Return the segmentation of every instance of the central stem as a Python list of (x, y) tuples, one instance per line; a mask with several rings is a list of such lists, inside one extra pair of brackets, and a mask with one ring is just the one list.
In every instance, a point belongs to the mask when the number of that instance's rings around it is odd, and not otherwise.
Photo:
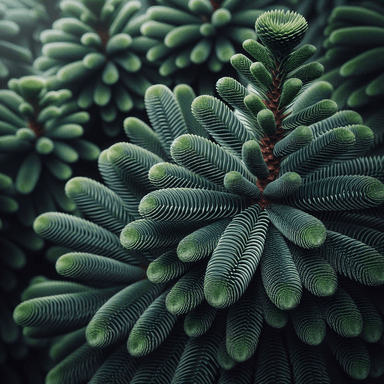
[(210, 0), (211, 3), (213, 7), (214, 11), (220, 8), (220, 4), (218, 0)]
[(279, 172), (280, 166), (280, 159), (274, 156), (273, 149), (276, 143), (284, 137), (284, 130), (282, 127), (282, 121), (288, 114), (284, 115), (282, 110), (279, 109), (279, 102), (282, 90), (280, 87), (281, 83), (281, 79), (279, 77), (279, 63), (276, 63), (276, 69), (271, 71), (273, 81), (269, 88), (269, 91), (266, 95), (268, 100), (262, 100), (268, 109), (272, 111), (274, 115), (276, 124), (276, 134), (269, 136), (265, 135), (261, 140), (260, 145), (264, 160), (267, 164), (269, 171), (268, 177), (264, 179), (258, 178), (256, 185), (257, 185), (261, 193), (261, 198), (257, 203), (263, 208), (272, 203), (263, 196), (263, 191), (269, 183), (275, 180)]
[(100, 37), (104, 48), (105, 50), (108, 41), (110, 37), (108, 27), (107, 27), (103, 24), (98, 24), (95, 28), (95, 29), (97, 33)]
[(41, 137), (43, 134), (43, 130), (40, 124), (37, 123), (34, 119), (30, 119), (29, 121), (28, 119), (28, 128), (29, 128), (35, 133), (36, 137)]
[(37, 119), (40, 112), (40, 108), (38, 103), (36, 99), (32, 100), (28, 100), (31, 105), (33, 106), (34, 110), (34, 114), (28, 120), (28, 128), (29, 128), (35, 133), (36, 137), (40, 137), (44, 134), (42, 126), (37, 122)]

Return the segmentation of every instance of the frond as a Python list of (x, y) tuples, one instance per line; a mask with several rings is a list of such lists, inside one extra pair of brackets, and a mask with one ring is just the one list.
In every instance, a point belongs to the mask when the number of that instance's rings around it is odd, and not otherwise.
[(322, 354), (319, 350), (302, 343), (292, 331), (288, 333), (287, 342), (290, 360), (292, 367), (294, 382), (298, 384), (312, 383), (315, 384), (331, 384), (331, 382), (327, 372), (326, 365)]
[[(298, 188), (294, 193), (286, 198), (282, 199), (282, 202), (301, 209), (316, 211), (338, 211), (367, 208), (378, 206), (384, 201), (384, 185), (378, 180), (369, 176), (345, 175), (343, 176), (337, 176), (329, 177), (319, 180), (306, 183)], [(347, 201), (344, 196), (349, 196)], [(328, 189), (332, 186), (331, 190)]]
[(363, 122), (361, 115), (354, 111), (350, 110), (343, 110), (337, 112), (330, 117), (327, 118), (313, 124), (310, 127), (313, 133), (313, 136), (316, 138), (326, 132), (338, 127), (344, 127), (350, 125), (358, 124), (362, 124)]
[(221, 219), (223, 220), (218, 220), (211, 224), (209, 224), (191, 233), (180, 241), (177, 248), (177, 254), (180, 260), (184, 262), (194, 262), (210, 256), (216, 247), (225, 229), (231, 221), (230, 219)]
[(108, 150), (101, 151), (98, 161), (98, 168), (103, 180), (107, 187), (117, 194), (123, 201), (125, 208), (131, 216), (132, 215), (136, 220), (140, 218), (138, 211), (138, 207), (140, 200), (140, 198), (136, 196), (134, 192), (129, 189), (124, 182), (120, 174), (116, 168), (108, 159)]
[(283, 384), (291, 384), (291, 376), (289, 359), (284, 344), (283, 338), (281, 333), (264, 325), (263, 330), (261, 335), (260, 342), (257, 353), (255, 375), (255, 382), (272, 381), (273, 379), (276, 383)]
[(115, 168), (119, 176), (129, 190), (130, 190), (140, 198), (146, 193), (154, 189), (148, 178), (148, 170), (155, 164), (163, 161), (160, 157), (144, 149), (129, 143), (118, 143), (111, 146), (108, 150), (107, 157), (108, 155), (108, 160)]
[(56, 341), (52, 343), (51, 347), (49, 349), (49, 358), (56, 364), (61, 361), (80, 347), (86, 342), (85, 333), (85, 327), (60, 337)]
[(232, 371), (234, 367), (238, 366), (238, 362), (233, 359), (228, 353), (226, 345), (226, 339), (227, 338), (223, 337), (220, 342), (219, 347), (217, 353), (217, 361), (220, 367), (223, 369), (228, 371)]
[(150, 170), (148, 176), (149, 179), (154, 186), (159, 189), (168, 188), (202, 188), (206, 189), (224, 191), (224, 189), (219, 187), (218, 185), (190, 171), (179, 165), (168, 163), (156, 163)]
[(247, 360), (246, 362), (239, 364), (235, 367), (229, 371), (224, 369), (220, 370), (220, 374), (218, 384), (246, 384), (250, 383), (253, 378), (254, 371), (253, 362), (252, 360)]
[(273, 149), (273, 155), (277, 157), (281, 157), (289, 155), (303, 148), (312, 142), (313, 138), (313, 134), (311, 129), (306, 126), (298, 126), (288, 135), (276, 143)]
[(170, 383), (175, 384), (189, 382), (197, 384), (210, 384), (214, 383), (218, 373), (219, 368), (216, 360), (216, 356), (220, 341), (224, 335), (224, 320), (219, 316), (207, 333), (199, 337), (189, 339), (186, 346), (172, 380)]
[(261, 280), (258, 275), (257, 277), (260, 285), (259, 290), (260, 299), (262, 307), (263, 315), (265, 322), (271, 327), (278, 329), (284, 328), (286, 326), (289, 319), (289, 311), (280, 309), (271, 301), (266, 293), (263, 285)]
[(318, 250), (323, 257), (341, 274), (361, 283), (367, 285), (373, 286), (383, 284), (384, 280), (384, 256), (371, 247), (359, 241), (335, 232), (327, 231), (327, 238), (323, 245)]
[(189, 85), (183, 84), (179, 84), (174, 88), (173, 92), (177, 102), (178, 102), (180, 108), (187, 126), (188, 132), (189, 133), (208, 138), (208, 133), (203, 127), (196, 119), (193, 115), (191, 107), (193, 101), (196, 97), (194, 90)]
[(283, 128), (287, 130), (291, 130), (301, 125), (309, 126), (315, 123), (323, 120), (328, 118), (333, 115), (338, 111), (338, 106), (334, 101), (325, 99), (320, 101), (301, 110), (285, 118), (283, 122)]
[(344, 371), (353, 379), (362, 380), (368, 377), (370, 371), (371, 365), (369, 354), (365, 344), (362, 339), (342, 337), (333, 332), (329, 332), (329, 336), (327, 333), (327, 341), (332, 352)]
[(273, 224), (280, 232), (283, 235), (293, 243), (303, 248), (310, 249), (319, 247), (324, 243), (326, 236), (326, 229), (321, 221), (305, 212), (289, 206), (278, 204), (272, 204), (265, 209), (269, 218)]
[(244, 142), (245, 142), (253, 138), (233, 113), (222, 101), (211, 96), (199, 96), (192, 102), (192, 112), (196, 118), (204, 127), (222, 148), (226, 150), (229, 154), (240, 157), (241, 153), (241, 148)]
[(357, 337), (362, 332), (363, 326), (363, 318), (358, 308), (349, 294), (345, 290), (340, 287), (339, 286), (332, 297), (319, 297), (317, 300), (319, 307), (325, 320), (331, 329), (344, 338), (348, 338)]
[(297, 173), (293, 172), (287, 172), (277, 179), (277, 180), (270, 182), (264, 190), (263, 196), (267, 199), (275, 200), (276, 199), (280, 199), (293, 193), (300, 187), (302, 179)]
[(292, 243), (288, 243), (291, 254), (298, 271), (302, 283), (305, 288), (315, 296), (332, 296), (337, 288), (338, 282), (336, 273), (332, 266), (320, 255), (315, 250), (303, 249)]
[(272, 111), (268, 109), (263, 109), (257, 114), (257, 118), (258, 124), (264, 133), (265, 136), (272, 136), (276, 134), (276, 126), (275, 117)]
[(305, 85), (318, 78), (324, 73), (324, 66), (318, 62), (310, 62), (312, 63), (305, 64), (297, 68), (291, 72), (287, 75), (287, 79), (289, 79), (293, 78), (298, 79), (302, 81), (303, 85)]
[(296, 78), (290, 78), (283, 83), (279, 103), (279, 107), (281, 108), (289, 106), (294, 100), (300, 92), (302, 89), (303, 83), (300, 79)]
[(230, 62), (234, 69), (248, 81), (251, 84), (256, 88), (264, 100), (266, 98), (267, 88), (256, 79), (251, 72), (250, 69), (253, 63), (252, 61), (242, 54), (236, 54), (231, 57)]
[(376, 249), (379, 253), (384, 254), (384, 235), (382, 231), (367, 227), (363, 225), (359, 225), (348, 222), (344, 222), (341, 218), (340, 222), (330, 221), (325, 222), (327, 229), (332, 231), (337, 232), (357, 240)]
[(121, 244), (127, 249), (135, 249), (139, 250), (146, 249), (151, 249), (174, 246), (180, 242), (186, 235), (201, 227), (204, 224), (200, 222), (176, 222), (159, 222), (142, 219), (128, 224), (123, 230), (120, 237)]
[(153, 384), (169, 384), (171, 381), (186, 345), (188, 337), (183, 330), (181, 321), (176, 323), (176, 324), (172, 332), (158, 348), (141, 362), (139, 367), (130, 384), (140, 384), (144, 383)]
[(270, 223), (268, 230), (263, 253), (260, 263), (260, 268), (263, 284), (267, 294), (271, 301), (279, 308), (283, 310), (291, 309), (297, 306), (300, 302), (302, 291), (301, 283), (298, 272), (291, 255), (288, 247), (284, 239), (278, 230)]
[(261, 196), (260, 191), (257, 186), (243, 177), (240, 173), (235, 171), (231, 171), (225, 175), (224, 180), (224, 186), (230, 193), (235, 194), (252, 199), (258, 200)]
[(309, 174), (305, 181), (306, 182), (318, 181), (319, 180), (331, 177), (347, 175), (363, 175), (372, 177), (384, 182), (384, 169), (382, 165), (384, 160), (384, 156), (371, 156), (369, 157), (361, 157), (352, 159), (347, 161), (343, 161), (339, 163), (333, 164), (318, 171), (314, 173)]
[(202, 262), (189, 271), (182, 277), (179, 279), (168, 294), (166, 300), (166, 306), (169, 312), (176, 315), (188, 313), (204, 301), (204, 290), (203, 286), (204, 280), (204, 274), (206, 266), (206, 262)]
[(88, 252), (97, 254), (101, 254), (119, 261), (126, 262), (136, 265), (140, 262), (134, 256), (122, 248), (117, 236), (105, 229), (89, 221), (68, 214), (48, 212), (37, 217), (34, 223), (34, 229), (36, 233), (46, 239), (67, 247), (83, 252)]
[(254, 176), (261, 178), (265, 178), (269, 175), (269, 170), (267, 165), (263, 157), (260, 146), (256, 140), (251, 140), (247, 142), (242, 146), (242, 158), (245, 165), (250, 173)]
[(131, 331), (128, 338), (127, 345), (128, 351), (131, 356), (138, 357), (147, 355), (157, 349), (169, 336), (177, 320), (177, 316), (169, 312), (166, 307), (166, 297), (170, 291), (168, 289), (156, 298), (148, 307), (136, 322)]
[[(114, 287), (101, 290), (93, 290), (86, 292), (72, 293), (43, 297), (28, 300), (18, 305), (14, 312), (14, 319), (17, 324), (23, 326), (44, 328), (44, 332), (57, 335), (64, 334), (86, 326), (96, 311), (113, 295), (121, 289), (121, 287)], [(84, 306), (87, 306), (88, 310), (83, 312)]]
[(292, 106), (292, 113), (294, 114), (319, 102), (325, 99), (331, 99), (333, 91), (333, 87), (330, 83), (323, 81), (317, 81), (306, 89), (297, 97)]
[(170, 281), (178, 277), (183, 274), (190, 269), (193, 265), (193, 263), (187, 263), (183, 262), (179, 259), (175, 249), (173, 249), (164, 253), (158, 257), (148, 265), (147, 276), (150, 281), (154, 283), (162, 283)]
[(286, 74), (298, 68), (314, 55), (316, 51), (316, 47), (310, 44), (305, 44), (300, 47), (288, 55), (284, 60), (282, 64), (282, 65)]
[(164, 85), (154, 85), (147, 90), (145, 97), (145, 102), (147, 113), (154, 131), (157, 135), (163, 147), (167, 154), (170, 154), (170, 146), (175, 139), (180, 136), (189, 132), (180, 107), (173, 93)]
[(145, 270), (139, 267), (121, 262), (105, 257), (89, 253), (73, 252), (75, 253), (67, 253), (58, 258), (55, 266), (56, 270), (61, 276), (69, 278), (76, 281), (82, 282), (91, 286), (116, 285), (130, 284), (141, 279), (145, 276)]
[(363, 76), (369, 74), (378, 70), (382, 69), (383, 64), (384, 60), (384, 50), (381, 46), (377, 48), (374, 48), (367, 51), (358, 55), (352, 59), (343, 64), (340, 69), (340, 74), (345, 77), (359, 76)]
[(313, 140), (312, 142), (301, 149), (293, 153), (281, 161), (280, 174), (291, 171), (295, 172), (302, 176), (304, 176), (330, 164), (339, 156), (342, 155), (354, 146), (356, 140), (354, 134), (347, 128), (342, 127), (330, 130), (321, 136)]
[(99, 349), (93, 348), (86, 343), (68, 356), (48, 372), (45, 383), (50, 384), (63, 384), (78, 383), (90, 380), (111, 352), (111, 350), (107, 348), (103, 349)]
[(356, 305), (362, 317), (363, 323), (363, 327), (360, 336), (365, 342), (370, 343), (378, 343), (383, 335), (384, 330), (384, 326), (383, 321), (380, 315), (378, 309), (374, 305), (363, 292), (359, 290), (359, 288), (350, 281), (343, 278), (343, 287), (350, 296)]
[(133, 218), (127, 211), (124, 206), (124, 204), (120, 197), (102, 184), (89, 178), (81, 177), (76, 177), (67, 182), (65, 189), (66, 195), (72, 199), (80, 210), (92, 221), (96, 224), (118, 235), (127, 223), (133, 220)]
[(163, 284), (155, 285), (147, 280), (141, 280), (121, 290), (102, 305), (94, 315), (88, 324), (86, 330), (86, 338), (89, 345), (96, 348), (104, 348), (124, 340), (127, 336), (140, 316), (155, 298), (156, 298), (163, 288)]
[[(234, 218), (224, 231), (208, 263), (204, 281), (204, 290), (205, 296), (210, 305), (219, 308), (224, 308), (232, 305), (240, 298), (247, 288), (255, 272), (259, 262), (263, 248), (266, 229), (266, 218), (264, 214), (259, 220), (260, 208), (256, 203), (234, 217)], [(252, 248), (253, 253), (248, 250)]]
[(228, 310), (226, 333), (226, 344), (228, 353), (235, 361), (240, 362), (248, 360), (255, 352), (258, 346), (260, 334), (262, 329), (263, 321), (263, 315), (258, 287), (257, 280), (253, 279), (249, 286), (239, 300), (234, 303)]
[[(139, 212), (144, 218), (159, 221), (169, 221), (173, 220), (178, 221), (196, 221), (211, 220), (232, 217), (247, 207), (247, 201), (245, 198), (228, 193), (201, 189), (175, 188), (154, 191), (145, 196), (141, 201), (139, 207)], [(217, 204), (220, 204), (220, 210), (217, 209)]]
[(248, 53), (252, 55), (255, 60), (262, 63), (266, 68), (272, 69), (274, 66), (273, 58), (272, 58), (270, 53), (265, 46), (261, 44), (255, 40), (251, 39), (248, 39), (243, 42), (243, 47)]
[(309, 345), (319, 345), (325, 337), (326, 333), (326, 324), (319, 307), (308, 292), (304, 290), (300, 305), (297, 307), (292, 309), (289, 313), (296, 334), (301, 341)]
[(227, 172), (233, 171), (237, 171), (250, 181), (256, 181), (254, 176), (249, 172), (237, 157), (231, 155), (221, 147), (213, 142), (201, 137), (193, 135), (183, 135), (174, 141), (171, 147), (171, 155), (178, 165), (182, 166), (222, 187), (224, 177)]
[(205, 301), (204, 301), (196, 307), (186, 314), (184, 321), (184, 330), (189, 337), (199, 337), (204, 334), (209, 330), (213, 323), (217, 314), (218, 310), (210, 305)]
[(142, 360), (138, 358), (134, 358), (129, 355), (125, 345), (124, 344), (112, 353), (98, 369), (89, 382), (89, 384), (115, 384), (113, 383), (129, 384), (132, 378), (137, 371), (139, 367), (142, 362)]
[(230, 77), (222, 77), (217, 81), (216, 85), (216, 89), (221, 98), (234, 108), (238, 109), (249, 117), (252, 118), (249, 112), (244, 103), (244, 98), (248, 96), (249, 94), (248, 90), (240, 83), (234, 79)]
[(146, 123), (139, 119), (135, 117), (129, 117), (124, 120), (124, 130), (131, 143), (140, 147), (146, 150), (155, 154), (165, 160), (168, 160), (168, 156), (163, 147), (160, 141), (158, 136)]

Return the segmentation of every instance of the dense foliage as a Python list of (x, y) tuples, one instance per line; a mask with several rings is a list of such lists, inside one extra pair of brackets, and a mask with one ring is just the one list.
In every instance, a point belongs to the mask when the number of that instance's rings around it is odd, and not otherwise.
[(47, 383), (332, 383), (379, 383), (384, 374), (384, 213), (381, 38), (384, 9), (382, 1), (324, 0), (320, 1), (156, 0), (0, 0), (0, 45), (4, 51), (0, 64), (0, 242), (1, 248), (0, 367), (6, 383), (42, 383), (45, 370)]

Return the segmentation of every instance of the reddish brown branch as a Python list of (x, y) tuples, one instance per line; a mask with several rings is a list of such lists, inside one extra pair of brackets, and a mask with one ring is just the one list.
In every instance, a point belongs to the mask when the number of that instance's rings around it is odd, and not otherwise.
[(276, 124), (276, 131), (274, 135), (269, 136), (265, 135), (261, 140), (260, 145), (264, 160), (269, 168), (269, 173), (266, 179), (258, 179), (256, 184), (261, 192), (261, 199), (256, 202), (263, 209), (272, 202), (265, 198), (263, 195), (264, 190), (269, 183), (275, 180), (279, 172), (280, 166), (280, 159), (273, 155), (273, 149), (276, 143), (284, 137), (284, 131), (282, 128), (282, 120), (290, 114), (283, 114), (279, 107), (279, 102), (282, 90), (280, 87), (281, 83), (281, 79), (279, 77), (279, 63), (276, 63), (276, 69), (271, 71), (272, 77), (272, 83), (267, 94), (267, 100), (262, 100), (268, 109), (272, 111), (274, 115)]
[(216, 10), (220, 8), (220, 4), (218, 0), (210, 0), (210, 1), (212, 5), (214, 10)]
[(28, 123), (28, 127), (35, 133), (36, 137), (41, 137), (43, 134), (43, 130), (41, 126), (33, 120), (29, 120)]

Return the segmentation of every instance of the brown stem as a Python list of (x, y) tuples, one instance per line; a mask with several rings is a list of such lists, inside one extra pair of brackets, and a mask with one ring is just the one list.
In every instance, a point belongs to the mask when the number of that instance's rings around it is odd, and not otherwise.
[(272, 111), (274, 115), (276, 124), (276, 134), (269, 136), (265, 135), (261, 140), (260, 145), (264, 160), (267, 164), (269, 171), (267, 178), (263, 179), (258, 179), (256, 184), (261, 192), (261, 199), (256, 202), (263, 209), (272, 202), (265, 198), (263, 195), (264, 190), (269, 183), (275, 180), (279, 172), (280, 166), (280, 159), (273, 155), (273, 149), (276, 143), (284, 137), (284, 131), (282, 127), (282, 121), (288, 114), (284, 115), (282, 110), (279, 109), (279, 102), (282, 90), (280, 87), (281, 83), (281, 79), (279, 77), (279, 63), (276, 63), (276, 69), (272, 71), (272, 83), (267, 94), (267, 100), (262, 100), (268, 109)]
[(28, 121), (28, 127), (35, 133), (36, 137), (41, 137), (43, 134), (44, 133), (42, 127), (33, 119)]
[(220, 4), (218, 0), (210, 0), (211, 3), (213, 7), (214, 11), (220, 8)]
[(105, 49), (110, 37), (108, 27), (107, 27), (103, 24), (98, 24), (95, 28), (95, 29), (97, 33), (100, 37), (104, 48)]
[(43, 127), (37, 122), (37, 118), (40, 112), (40, 108), (37, 100), (28, 100), (28, 102), (32, 105), (34, 109), (34, 113), (32, 117), (28, 120), (28, 128), (29, 128), (35, 133), (36, 137), (40, 137), (44, 134)]

